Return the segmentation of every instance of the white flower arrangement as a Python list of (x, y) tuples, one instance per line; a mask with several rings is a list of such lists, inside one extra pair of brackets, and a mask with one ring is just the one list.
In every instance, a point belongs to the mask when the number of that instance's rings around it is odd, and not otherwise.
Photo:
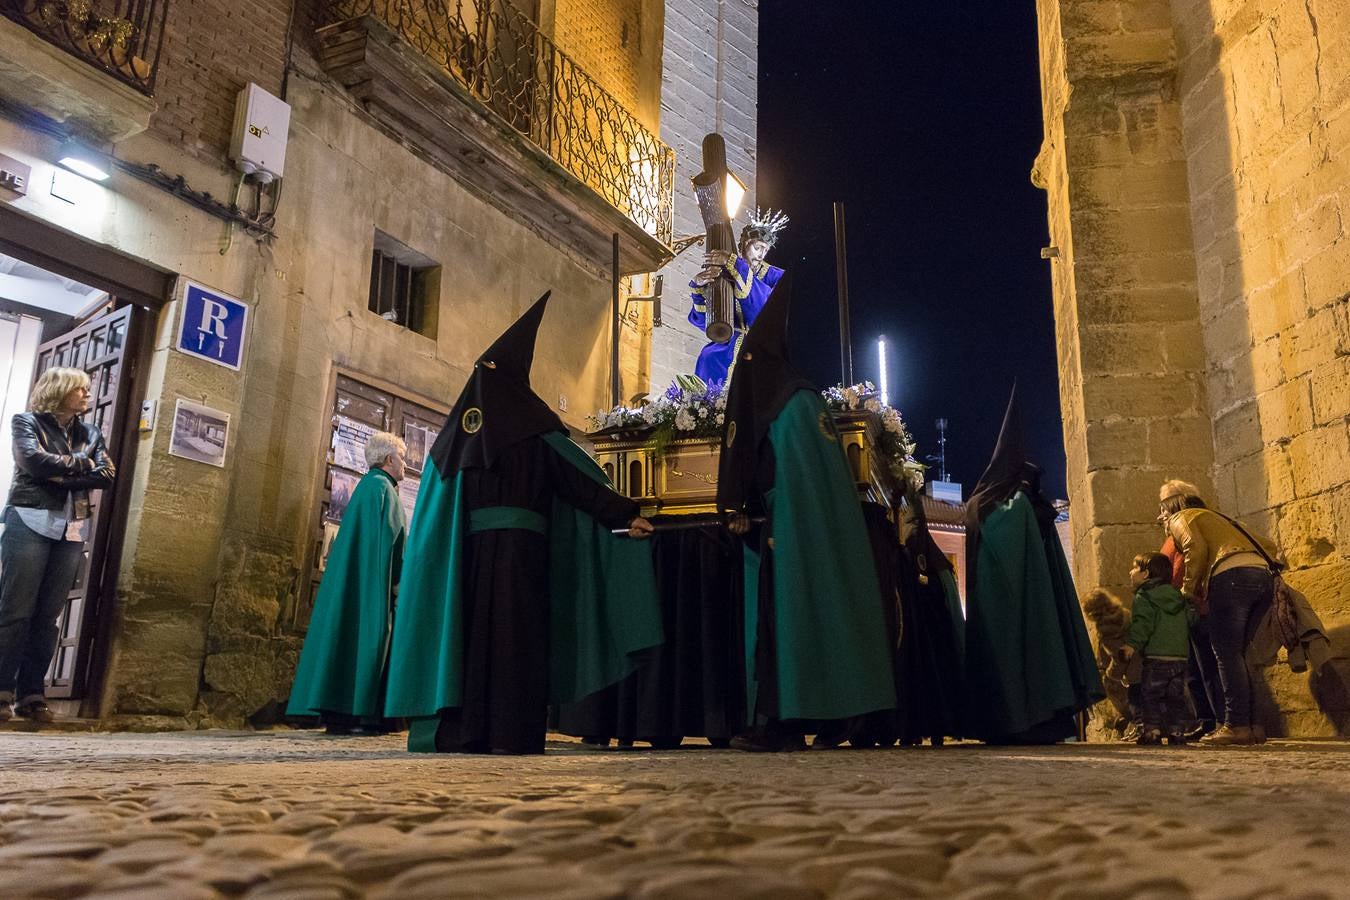
[[(597, 412), (589, 418), (595, 432), (651, 432), (659, 454), (672, 440), (689, 439), (717, 440), (725, 424), (726, 394), (721, 383), (707, 385), (695, 376), (681, 376), (663, 392), (650, 396), (637, 406), (619, 406)], [(822, 392), (830, 412), (866, 412), (879, 416), (882, 428), (881, 449), (892, 475), (920, 490), (924, 482), (924, 466), (915, 459), (916, 446), (898, 410), (881, 402), (877, 389), (870, 381), (850, 386), (835, 386)]]
[(822, 391), (828, 409), (834, 412), (869, 412), (880, 416), (882, 429), (881, 448), (892, 475), (900, 480), (909, 482), (916, 491), (923, 488), (925, 467), (915, 458), (916, 444), (908, 431), (898, 410), (881, 402), (877, 389), (871, 382), (866, 381), (847, 387), (840, 385)]

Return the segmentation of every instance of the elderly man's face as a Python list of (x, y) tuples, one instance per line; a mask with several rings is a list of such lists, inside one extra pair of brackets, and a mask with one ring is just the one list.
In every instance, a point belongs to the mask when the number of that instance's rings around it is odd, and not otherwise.
[(396, 449), (386, 460), (382, 466), (395, 481), (400, 481), (404, 478), (406, 471), (406, 452), (402, 449)]

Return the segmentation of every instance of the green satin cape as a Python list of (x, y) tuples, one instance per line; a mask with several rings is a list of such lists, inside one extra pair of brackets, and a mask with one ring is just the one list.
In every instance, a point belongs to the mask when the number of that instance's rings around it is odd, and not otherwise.
[(982, 524), (977, 561), (979, 588), (976, 604), (967, 610), (965, 736), (989, 740), (1014, 739), (1033, 733), (1033, 727), (1072, 715), (1105, 697), (1070, 572), (1058, 540), (1042, 537), (1032, 505), (1021, 492), (992, 511)]
[[(855, 485), (829, 415), (820, 396), (810, 391), (799, 391), (787, 402), (768, 431), (775, 458), (775, 486), (767, 498), (773, 546), (765, 561), (773, 566), (775, 655), (780, 719), (837, 719), (896, 706), (891, 659), (876, 572)], [(753, 683), (757, 605), (757, 578), (747, 578), (746, 610), (747, 672), (751, 674), (748, 709), (753, 710), (756, 688)], [(758, 570), (759, 558), (747, 553), (747, 566)]]
[(393, 478), (377, 468), (364, 476), (353, 491), (326, 563), (286, 712), (292, 715), (312, 715), (325, 710), (356, 716), (382, 716), (381, 682), (389, 647), (391, 603), (396, 557), (402, 553), (406, 530), (403, 510)]

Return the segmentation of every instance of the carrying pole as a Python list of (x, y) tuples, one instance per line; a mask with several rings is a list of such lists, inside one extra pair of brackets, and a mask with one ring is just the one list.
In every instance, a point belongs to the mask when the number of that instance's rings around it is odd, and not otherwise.
[(612, 305), (611, 316), (612, 324), (611, 357), (611, 377), (610, 381), (611, 407), (618, 406), (621, 402), (620, 366), (619, 361), (620, 326), (620, 236), (617, 232), (612, 235)]
[(851, 345), (851, 323), (849, 305), (845, 218), (844, 203), (837, 201), (833, 204), (835, 228), (837, 278), (837, 290), (840, 332), (841, 372), (843, 386), (848, 386), (854, 384)]

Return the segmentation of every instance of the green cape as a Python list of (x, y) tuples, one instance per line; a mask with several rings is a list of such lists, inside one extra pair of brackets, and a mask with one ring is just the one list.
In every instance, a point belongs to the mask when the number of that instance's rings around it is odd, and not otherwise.
[[(774, 487), (767, 500), (773, 544), (772, 554), (779, 717), (783, 719), (837, 719), (896, 706), (892, 664), (877, 575), (854, 482), (823, 400), (811, 390), (794, 393), (768, 430), (775, 457)], [(753, 682), (757, 605), (757, 578), (748, 576), (746, 598), (747, 671)], [(747, 576), (758, 571), (758, 555), (746, 554)], [(756, 690), (750, 684), (748, 709), (753, 711)]]
[(312, 715), (327, 710), (355, 716), (382, 716), (381, 682), (389, 647), (391, 606), (390, 599), (395, 580), (396, 560), (401, 554), (406, 532), (404, 514), (395, 483), (383, 470), (374, 469), (364, 476), (353, 491), (329, 555), (316, 600), (288, 704), (288, 715)]
[(1010, 737), (1029, 732), (1033, 727), (1087, 708), (1105, 696), (1068, 567), (1058, 540), (1043, 538), (1031, 502), (1020, 492), (993, 510), (982, 524), (977, 560), (979, 585), (978, 600), (968, 611), (966, 634), (966, 735), (983, 739)]
[[(587, 514), (555, 498), (548, 524), (550, 563), (550, 703), (572, 703), (625, 677), (636, 666), (635, 654), (662, 643), (662, 624), (649, 543), (617, 536)], [(462, 493), (462, 471), (449, 483), (430, 465), (421, 484), (395, 623), (387, 696), (387, 714), (416, 718), (436, 716), (441, 709), (461, 706), (464, 662), (462, 568), (469, 525)], [(599, 483), (609, 483), (591, 457), (559, 431), (541, 437), (559, 456)]]

